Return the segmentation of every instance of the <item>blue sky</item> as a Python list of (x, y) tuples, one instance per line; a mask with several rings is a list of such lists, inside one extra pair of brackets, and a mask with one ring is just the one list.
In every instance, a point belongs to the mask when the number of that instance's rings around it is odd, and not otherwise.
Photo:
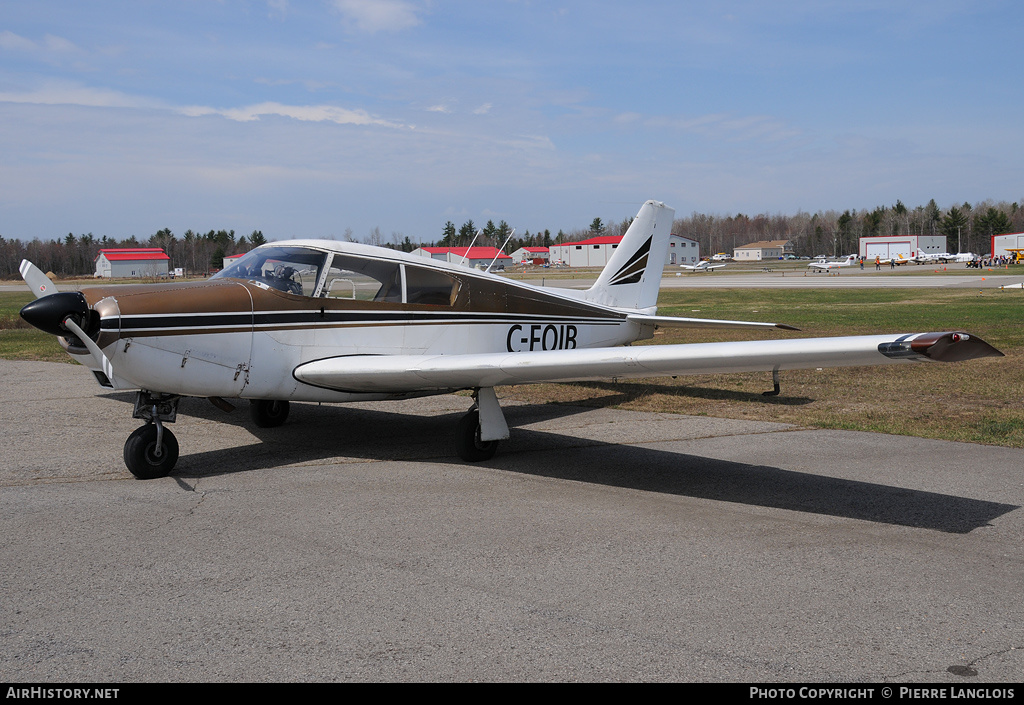
[(1024, 199), (1024, 138), (1019, 41), (1024, 24), (1024, 4), (1011, 0), (717, 2), (462, 0), (344, 0), (0, 1), (0, 236), (23, 239), (60, 237), (69, 232), (141, 238), (160, 230), (261, 229), (268, 238), (367, 236), (371, 228), (424, 241), (439, 239), (444, 222), (505, 220), (519, 231), (584, 229), (595, 216), (612, 222), (633, 215), (648, 197), (667, 202), (681, 215), (868, 209), (902, 200), (907, 206)]

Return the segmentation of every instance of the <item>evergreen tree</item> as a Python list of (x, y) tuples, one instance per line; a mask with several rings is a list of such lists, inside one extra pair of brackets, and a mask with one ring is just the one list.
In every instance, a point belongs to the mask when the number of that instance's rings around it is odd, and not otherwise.
[(940, 225), (940, 231), (947, 239), (947, 250), (953, 247), (952, 243), (956, 242), (958, 248), (962, 240), (963, 236), (968, 234), (967, 229), (968, 219), (960, 209), (953, 206), (943, 218)]
[(454, 247), (457, 233), (456, 228), (453, 222), (449, 220), (445, 224), (443, 228), (443, 235), (439, 245), (443, 247)]
[(469, 246), (473, 241), (476, 235), (477, 228), (471, 219), (463, 224), (459, 230), (458, 237), (458, 246)]

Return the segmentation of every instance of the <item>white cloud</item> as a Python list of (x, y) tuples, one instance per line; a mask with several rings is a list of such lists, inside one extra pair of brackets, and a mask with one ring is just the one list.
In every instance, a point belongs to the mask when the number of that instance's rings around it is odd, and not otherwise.
[(363, 32), (374, 33), (380, 31), (399, 31), (418, 25), (421, 21), (417, 13), (421, 11), (410, 3), (403, 0), (334, 0), (334, 6), (344, 17), (348, 24)]
[(89, 107), (114, 108), (149, 108), (160, 107), (156, 101), (132, 96), (113, 90), (92, 88), (64, 82), (53, 82), (40, 88), (24, 92), (0, 92), (0, 102), (52, 105), (76, 105)]
[(237, 108), (219, 109), (203, 106), (191, 106), (180, 108), (179, 112), (188, 116), (195, 117), (210, 115), (219, 115), (228, 119), (241, 122), (255, 121), (264, 116), (280, 116), (308, 122), (332, 122), (337, 124), (376, 125), (390, 127), (405, 127), (401, 124), (377, 118), (362, 110), (353, 110), (327, 105), (295, 106), (272, 102), (266, 102), (255, 105)]
[(0, 49), (12, 51), (34, 51), (37, 47), (36, 43), (31, 40), (15, 34), (6, 30), (0, 33)]
[(412, 126), (376, 117), (363, 110), (353, 110), (331, 105), (287, 105), (275, 102), (267, 102), (235, 108), (215, 108), (207, 106), (189, 106), (177, 107), (149, 98), (130, 95), (112, 90), (87, 87), (67, 82), (54, 82), (29, 91), (0, 91), (0, 103), (36, 104), (41, 105), (71, 105), (95, 108), (113, 108), (170, 110), (189, 117), (216, 115), (238, 122), (256, 121), (265, 116), (279, 116), (307, 122), (327, 122), (352, 125), (374, 125), (395, 128), (411, 128)]
[(0, 49), (25, 52), (41, 52), (51, 54), (59, 53), (64, 54), (78, 52), (78, 47), (72, 42), (62, 37), (46, 34), (40, 43), (6, 30), (0, 33)]
[(473, 110), (473, 114), (478, 115), (483, 115), (489, 113), (492, 107), (492, 103), (485, 103)]

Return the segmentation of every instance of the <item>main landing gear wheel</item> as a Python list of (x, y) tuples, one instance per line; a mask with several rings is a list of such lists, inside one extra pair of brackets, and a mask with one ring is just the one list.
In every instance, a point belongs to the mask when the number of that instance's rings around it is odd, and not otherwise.
[(479, 462), (489, 460), (495, 455), (499, 441), (484, 441), (480, 440), (479, 412), (474, 408), (458, 422), (456, 433), (456, 450), (460, 458), (468, 462)]
[(164, 427), (159, 445), (157, 444), (158, 430), (156, 424), (146, 424), (132, 433), (127, 440), (124, 447), (124, 461), (130, 472), (138, 479), (152, 479), (166, 477), (172, 471), (179, 456), (179, 448), (176, 437)]
[(289, 414), (290, 406), (288, 401), (268, 400), (252, 400), (250, 407), (250, 415), (255, 425), (261, 428), (272, 428), (284, 424)]

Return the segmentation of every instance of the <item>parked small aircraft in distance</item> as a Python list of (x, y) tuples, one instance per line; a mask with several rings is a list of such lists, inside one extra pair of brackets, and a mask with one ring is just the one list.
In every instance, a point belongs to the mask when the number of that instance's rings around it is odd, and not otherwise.
[(879, 265), (898, 266), (906, 265), (913, 260), (901, 253), (896, 256), (891, 258), (879, 259)]
[(943, 253), (931, 256), (932, 261), (937, 261), (944, 264), (951, 263), (964, 263), (973, 261), (978, 258), (978, 256), (970, 252), (958, 253), (957, 254)]
[(828, 271), (836, 268), (852, 266), (856, 264), (858, 256), (854, 254), (852, 254), (841, 260), (822, 262), (810, 262), (808, 265), (809, 268), (820, 271)]
[(918, 248), (917, 253), (913, 260), (917, 264), (935, 264), (960, 263), (973, 261), (977, 257), (972, 253), (951, 254), (947, 252), (932, 254), (925, 253), (922, 249)]
[(456, 451), (466, 461), (487, 460), (510, 434), (494, 390), (497, 385), (771, 370), (777, 394), (780, 370), (961, 360), (1002, 354), (984, 341), (962, 332), (895, 334), (829, 338), (615, 347), (652, 336), (656, 327), (794, 329), (783, 324), (657, 316), (656, 306), (675, 211), (656, 201), (647, 201), (592, 287), (584, 291), (544, 288), (461, 266), (356, 243), (308, 240), (269, 243), (252, 250), (207, 281), (97, 287), (62, 293), (35, 265), (23, 260), (20, 273), (38, 298), (20, 311), (25, 321), (56, 336), (69, 354), (92, 371), (101, 388), (137, 390), (133, 416), (146, 422), (126, 440), (123, 455), (127, 468), (139, 479), (167, 476), (179, 457), (178, 443), (166, 425), (175, 420), (181, 397), (206, 397), (221, 409), (233, 409), (228, 399), (249, 399), (251, 417), (258, 427), (283, 425), (292, 401), (333, 402), (398, 399), (472, 389), (474, 404), (456, 426)]
[(694, 265), (689, 265), (683, 264), (679, 266), (682, 268), (694, 272), (712, 272), (716, 269), (721, 268), (726, 266), (726, 263), (713, 265), (708, 260), (703, 260)]

